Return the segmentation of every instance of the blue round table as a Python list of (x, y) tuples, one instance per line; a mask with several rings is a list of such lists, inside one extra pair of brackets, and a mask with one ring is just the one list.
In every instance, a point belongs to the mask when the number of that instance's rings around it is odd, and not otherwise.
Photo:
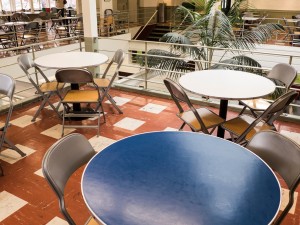
[(152, 132), (129, 137), (121, 140), (109, 146), (95, 156), (86, 166), (82, 179), (82, 192), (86, 203), (92, 213), (98, 220), (110, 225), (220, 225), (265, 225), (270, 223), (278, 212), (281, 199), (281, 191), (279, 183), (276, 177), (269, 167), (258, 157), (244, 148), (228, 141), (212, 136), (197, 133), (185, 132)]

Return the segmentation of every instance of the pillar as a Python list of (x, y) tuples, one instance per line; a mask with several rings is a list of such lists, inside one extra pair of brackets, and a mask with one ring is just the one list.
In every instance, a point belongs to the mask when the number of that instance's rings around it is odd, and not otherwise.
[[(96, 1), (97, 0), (83, 0), (82, 3), (83, 22), (84, 26), (84, 33), (85, 51), (90, 52), (98, 52), (98, 37), (97, 22)], [(89, 68), (89, 70), (95, 75), (93, 76), (98, 76), (99, 72), (99, 67), (95, 68)]]

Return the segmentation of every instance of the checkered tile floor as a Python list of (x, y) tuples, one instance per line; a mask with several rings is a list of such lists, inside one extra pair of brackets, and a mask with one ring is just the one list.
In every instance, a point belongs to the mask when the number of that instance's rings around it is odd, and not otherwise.
[[(19, 109), (15, 109), (11, 121), (11, 126), (9, 127), (8, 138), (28, 155), (22, 159), (15, 151), (7, 150), (2, 151), (0, 155), (0, 161), (6, 175), (0, 178), (0, 225), (15, 225), (19, 224), (30, 225), (67, 225), (59, 211), (56, 197), (46, 182), (41, 171), (41, 161), (47, 149), (56, 141), (60, 138), (61, 130), (61, 122), (53, 111), (49, 108), (43, 110), (42, 113), (34, 123), (30, 121), (38, 106), (38, 102)], [(159, 98), (146, 96), (133, 93), (112, 90), (112, 95), (124, 113), (119, 115), (108, 101), (103, 105), (106, 112), (106, 123), (101, 122), (100, 137), (96, 137), (96, 129), (69, 129), (64, 133), (77, 132), (84, 134), (90, 141), (92, 145), (98, 152), (115, 141), (131, 135), (144, 132), (164, 130), (176, 130), (181, 124), (180, 120), (174, 115), (177, 110), (175, 105), (172, 101)], [(77, 224), (83, 224), (90, 215), (83, 201), (80, 190), (80, 182), (83, 169), (82, 167), (72, 176), (66, 188), (66, 196), (68, 208), (70, 213), (74, 218)], [(293, 123), (281, 122), (276, 124), (280, 132), (300, 143), (300, 125)], [(300, 209), (298, 195), (299, 190), (297, 190), (294, 206), (283, 223), (283, 225), (300, 225)], [(286, 203), (288, 195), (287, 189), (283, 189), (283, 207)], [(237, 114), (229, 113), (230, 118)], [(89, 123), (96, 123), (96, 121), (90, 120)], [(217, 113), (218, 109), (212, 109)], [(0, 119), (5, 118), (2, 115)]]

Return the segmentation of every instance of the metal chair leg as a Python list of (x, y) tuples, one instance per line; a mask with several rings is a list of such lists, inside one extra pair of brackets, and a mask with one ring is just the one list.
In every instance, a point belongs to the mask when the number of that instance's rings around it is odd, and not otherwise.
[(10, 141), (6, 138), (4, 136), (4, 143), (6, 143), (10, 148), (10, 149), (14, 150), (18, 153), (23, 157), (27, 155), (18, 148)]
[(119, 113), (119, 114), (123, 114), (122, 110), (117, 106), (115, 101), (113, 100), (112, 96), (110, 96), (107, 92), (106, 96), (107, 98), (116, 109)]
[(0, 176), (4, 176), (4, 172), (2, 167), (0, 163)]

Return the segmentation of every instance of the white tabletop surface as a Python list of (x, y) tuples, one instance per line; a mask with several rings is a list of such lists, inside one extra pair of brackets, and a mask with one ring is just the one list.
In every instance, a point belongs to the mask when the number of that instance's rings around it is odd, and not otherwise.
[(38, 58), (34, 61), (37, 66), (54, 69), (69, 68), (83, 68), (97, 66), (107, 62), (108, 58), (109, 57), (105, 55), (100, 53), (88, 52), (66, 52), (62, 53), (56, 53), (43, 56)]
[(3, 24), (7, 26), (21, 25), (25, 25), (31, 23), (29, 22), (22, 21), (19, 21), (15, 22), (7, 22)]
[(260, 19), (259, 17), (250, 17), (246, 16), (241, 18), (243, 19), (241, 20), (250, 20), (254, 21)]
[(228, 100), (232, 100), (253, 99), (265, 96), (275, 91), (275, 84), (270, 80), (262, 76), (250, 73), (240, 71), (228, 70), (204, 70), (202, 71), (197, 71), (185, 74), (179, 80), (180, 85), (185, 89), (193, 93), (214, 98)]

